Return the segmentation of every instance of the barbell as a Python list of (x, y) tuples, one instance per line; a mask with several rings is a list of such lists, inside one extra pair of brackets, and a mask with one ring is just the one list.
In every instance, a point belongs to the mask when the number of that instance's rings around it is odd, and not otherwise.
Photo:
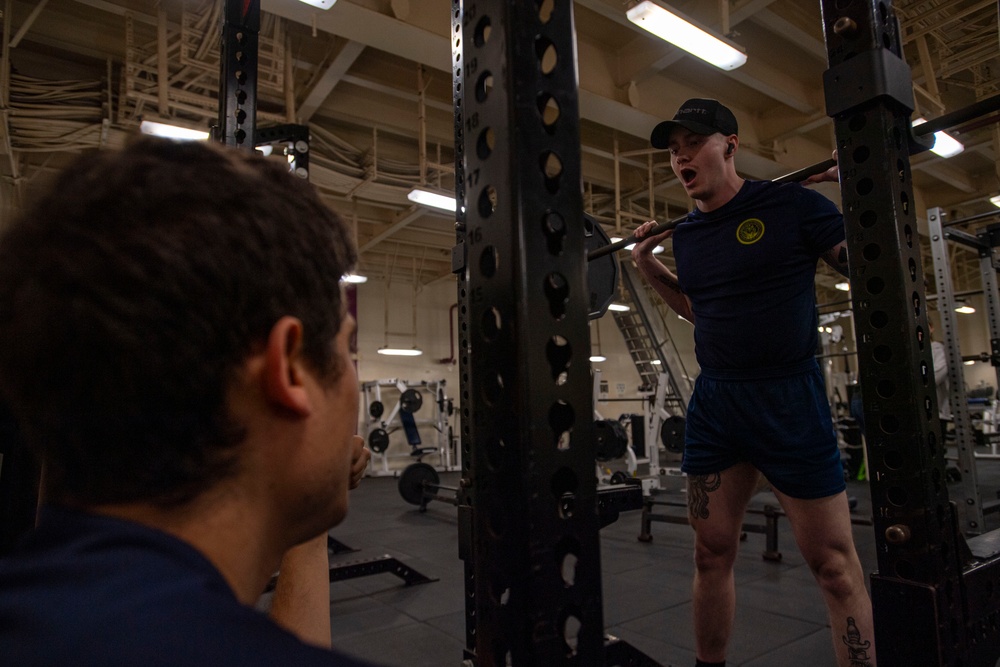
[[(910, 125), (914, 141), (910, 142), (909, 151), (911, 155), (930, 149), (934, 145), (920, 140), (934, 133), (998, 110), (1000, 106), (1000, 94), (999, 94), (916, 126)], [(777, 183), (800, 182), (810, 177), (824, 172), (836, 165), (836, 161), (829, 159), (774, 179)], [(587, 260), (591, 262), (613, 253), (638, 241), (633, 234), (625, 239), (588, 251)], [(687, 219), (687, 214), (659, 224), (646, 236), (655, 236), (674, 228)]]

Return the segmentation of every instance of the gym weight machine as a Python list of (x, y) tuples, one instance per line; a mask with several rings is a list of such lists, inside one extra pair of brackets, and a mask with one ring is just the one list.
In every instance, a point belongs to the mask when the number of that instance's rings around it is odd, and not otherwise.
[[(450, 419), (454, 412), (452, 400), (445, 394), (446, 380), (408, 381), (394, 378), (362, 382), (361, 387), (364, 416), (362, 434), (373, 454), (369, 473), (375, 476), (394, 476), (399, 474), (398, 469), (390, 468), (390, 458), (404, 458), (423, 460), (424, 456), (434, 455), (439, 458), (439, 468), (448, 471), (460, 469), (461, 459), (456, 447)], [(410, 450), (406, 453), (391, 453), (391, 433), (403, 431)], [(420, 425), (433, 429), (433, 440), (426, 444), (419, 430)], [(418, 419), (416, 414), (430, 410), (429, 417)], [(387, 401), (384, 393), (388, 393), (396, 402)], [(394, 406), (386, 412), (386, 404)]]

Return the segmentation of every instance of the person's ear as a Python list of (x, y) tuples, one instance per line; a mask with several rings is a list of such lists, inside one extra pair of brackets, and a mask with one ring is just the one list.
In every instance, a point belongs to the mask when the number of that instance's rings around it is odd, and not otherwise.
[(263, 379), (266, 397), (269, 401), (299, 416), (308, 416), (311, 412), (311, 402), (303, 381), (305, 375), (302, 356), (303, 338), (302, 322), (295, 317), (286, 316), (281, 318), (273, 325), (266, 342), (264, 375)]
[(735, 149), (735, 144), (731, 142), (727, 145), (726, 155), (731, 155)]

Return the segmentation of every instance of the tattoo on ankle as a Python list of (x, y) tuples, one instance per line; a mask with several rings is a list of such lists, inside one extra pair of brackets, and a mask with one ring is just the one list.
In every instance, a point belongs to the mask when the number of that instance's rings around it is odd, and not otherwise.
[(847, 634), (841, 638), (847, 648), (851, 667), (871, 667), (872, 663), (872, 656), (869, 655), (868, 650), (871, 646), (871, 642), (867, 640), (862, 640), (860, 632), (853, 617), (847, 617)]
[(689, 477), (688, 499), (690, 516), (706, 520), (709, 516), (709, 511), (708, 507), (709, 501), (709, 493), (718, 489), (721, 485), (721, 475), (717, 473), (706, 475), (698, 475)]

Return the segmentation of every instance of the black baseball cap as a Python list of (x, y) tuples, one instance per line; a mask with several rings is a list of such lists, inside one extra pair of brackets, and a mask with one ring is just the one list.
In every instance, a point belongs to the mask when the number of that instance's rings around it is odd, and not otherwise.
[(683, 103), (674, 116), (672, 120), (662, 122), (656, 125), (651, 134), (650, 141), (653, 147), (660, 149), (664, 149), (668, 147), (670, 135), (674, 128), (679, 126), (698, 134), (708, 135), (718, 132), (727, 136), (738, 134), (738, 125), (734, 114), (726, 107), (715, 99), (692, 98)]

